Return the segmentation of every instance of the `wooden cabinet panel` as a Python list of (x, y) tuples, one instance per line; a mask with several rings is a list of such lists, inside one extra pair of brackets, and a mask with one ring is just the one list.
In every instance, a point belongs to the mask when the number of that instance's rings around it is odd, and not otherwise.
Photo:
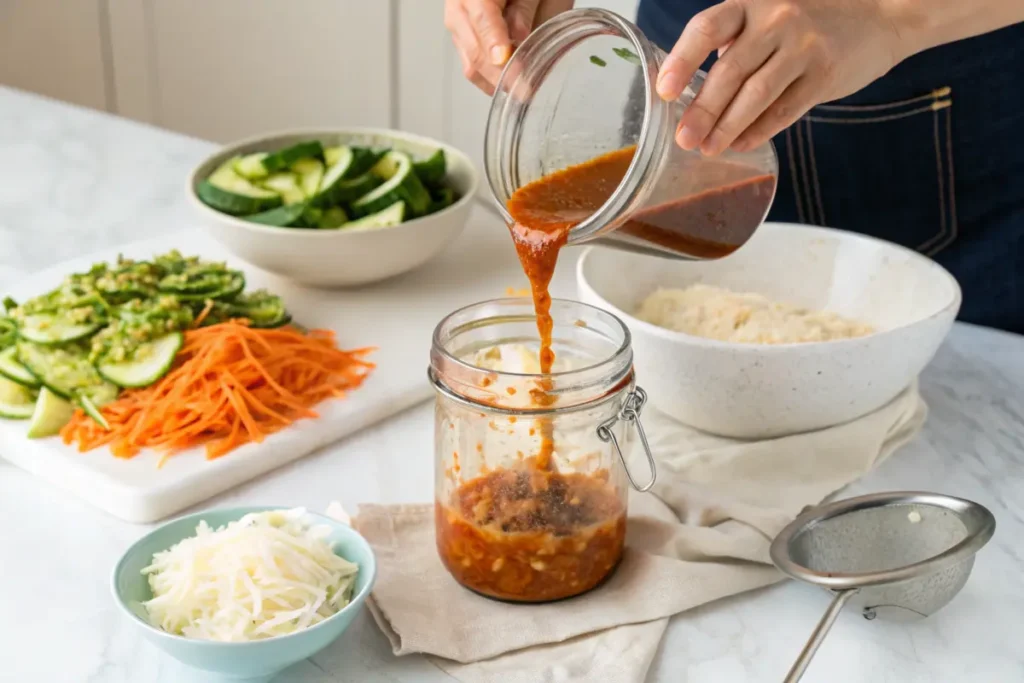
[(148, 0), (147, 32), (153, 99), (152, 123), (210, 140), (226, 141), (275, 129), (315, 126), (389, 126), (392, 118), (392, 2), (384, 0)]
[(105, 81), (104, 37), (106, 30), (105, 6), (102, 0), (0, 0), (0, 83), (82, 105), (100, 109), (108, 108), (108, 93)]

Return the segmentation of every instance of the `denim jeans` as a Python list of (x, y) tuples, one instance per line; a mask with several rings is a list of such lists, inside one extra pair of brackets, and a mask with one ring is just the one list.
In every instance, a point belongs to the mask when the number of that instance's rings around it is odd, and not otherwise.
[[(1024, 88), (1024, 23), (995, 32), (930, 50), (913, 56), (855, 95), (817, 106), (774, 140), (780, 159), (779, 187), (769, 220), (823, 225), (875, 236), (912, 248), (935, 259), (954, 275), (963, 289), (964, 299), (959, 319), (1024, 334)], [(638, 21), (641, 30), (666, 51), (671, 48), (689, 17), (714, 3), (703, 0), (641, 0)], [(710, 68), (714, 56), (703, 67)]]

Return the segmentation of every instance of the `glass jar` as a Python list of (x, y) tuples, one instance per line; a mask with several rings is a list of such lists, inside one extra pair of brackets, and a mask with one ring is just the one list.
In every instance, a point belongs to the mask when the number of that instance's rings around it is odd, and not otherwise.
[(681, 149), (673, 141), (678, 122), (703, 83), (705, 74), (698, 73), (678, 100), (667, 103), (655, 93), (656, 76), (666, 54), (647, 39), (634, 24), (607, 10), (579, 9), (560, 14), (540, 26), (520, 45), (504, 70), (491, 103), (485, 140), (485, 168), (489, 184), (507, 223), (513, 222), (505, 204), (517, 189), (548, 174), (613, 153), (625, 153), (617, 186), (612, 182), (596, 204), (588, 206), (568, 235), (568, 244), (595, 241), (630, 250), (683, 259), (717, 258), (733, 252), (745, 243), (768, 215), (777, 184), (778, 157), (771, 141), (747, 152), (727, 151), (713, 158)]
[[(458, 583), (484, 596), (516, 602), (542, 602), (575, 596), (599, 585), (618, 566), (625, 538), (628, 484), (646, 492), (654, 483), (655, 468), (638, 418), (646, 396), (635, 384), (629, 331), (615, 316), (582, 303), (554, 299), (552, 306), (555, 363), (552, 374), (539, 375), (538, 340), (533, 302), (528, 299), (512, 298), (479, 303), (455, 312), (440, 323), (434, 333), (429, 374), (437, 395), (435, 413), (435, 513), (437, 548), (442, 562)], [(639, 442), (646, 452), (650, 474), (645, 484), (637, 484), (629, 471), (630, 450)]]

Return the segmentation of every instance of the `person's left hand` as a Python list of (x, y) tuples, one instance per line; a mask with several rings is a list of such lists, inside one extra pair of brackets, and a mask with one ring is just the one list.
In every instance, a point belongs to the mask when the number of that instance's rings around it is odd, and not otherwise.
[(692, 18), (661, 68), (657, 84), (658, 94), (669, 101), (678, 97), (705, 59), (716, 49), (720, 54), (695, 100), (683, 115), (675, 138), (683, 149), (699, 149), (710, 156), (731, 147), (739, 152), (753, 149), (796, 121), (813, 106), (851, 94), (883, 75), (904, 57), (895, 23), (882, 11), (882, 0), (726, 0)]

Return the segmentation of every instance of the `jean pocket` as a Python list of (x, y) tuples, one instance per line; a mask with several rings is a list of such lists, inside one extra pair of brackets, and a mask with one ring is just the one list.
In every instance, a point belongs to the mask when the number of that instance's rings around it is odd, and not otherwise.
[(827, 104), (815, 107), (784, 134), (797, 213), (801, 222), (847, 229), (893, 241), (932, 256), (957, 240), (957, 224), (951, 132), (953, 107), (951, 88), (943, 87), (926, 94), (884, 104), (866, 105)]

